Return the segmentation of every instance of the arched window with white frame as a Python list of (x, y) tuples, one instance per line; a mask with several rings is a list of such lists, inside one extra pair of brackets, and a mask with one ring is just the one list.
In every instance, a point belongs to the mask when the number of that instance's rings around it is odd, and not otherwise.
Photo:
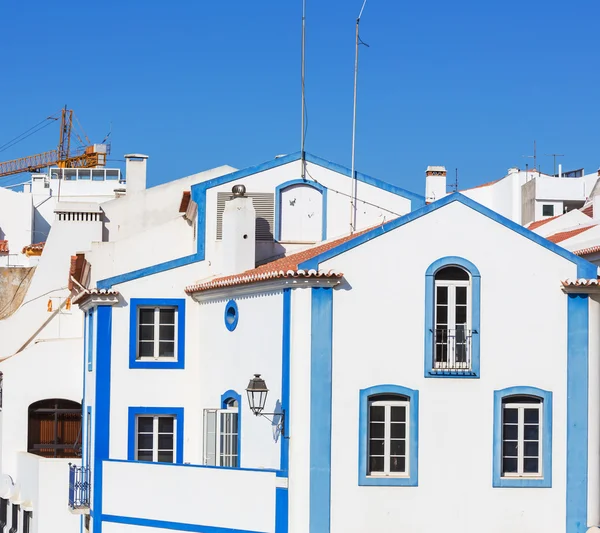
[(292, 180), (277, 187), (276, 194), (276, 240), (285, 243), (316, 243), (325, 239), (326, 211), (326, 188), (315, 182), (304, 180)]

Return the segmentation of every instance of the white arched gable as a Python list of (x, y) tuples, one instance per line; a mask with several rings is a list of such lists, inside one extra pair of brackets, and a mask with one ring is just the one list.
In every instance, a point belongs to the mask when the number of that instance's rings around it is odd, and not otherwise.
[(280, 222), (279, 231), (279, 241), (284, 242), (314, 243), (323, 240), (323, 195), (322, 191), (307, 183), (296, 183), (283, 188), (279, 192), (279, 217)]

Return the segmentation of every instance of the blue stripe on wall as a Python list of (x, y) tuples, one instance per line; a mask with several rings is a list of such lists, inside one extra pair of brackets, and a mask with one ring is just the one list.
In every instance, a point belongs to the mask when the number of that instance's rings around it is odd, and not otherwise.
[(284, 289), (283, 296), (283, 316), (282, 339), (282, 383), (281, 387), (282, 403), (282, 409), (285, 414), (284, 422), (285, 424), (285, 436), (281, 439), (280, 462), (280, 470), (287, 473), (289, 466), (289, 448), (290, 426), (290, 411), (289, 407), (290, 395), (290, 355), (291, 315), (291, 289)]
[(331, 453), (332, 365), (332, 350), (333, 294), (332, 289), (322, 288), (312, 288), (311, 344), (311, 389), (310, 422), (310, 508), (309, 533), (328, 533), (330, 529)]
[(566, 533), (584, 533), (587, 529), (588, 450), (588, 329), (589, 319), (588, 294), (568, 294), (567, 383), (567, 476), (566, 499)]
[[(131, 517), (118, 516), (114, 515), (102, 515), (103, 522), (108, 522), (122, 524), (153, 528), (159, 528), (168, 530), (201, 533), (265, 533), (253, 530), (246, 530), (226, 528), (211, 526), (196, 524), (183, 523)], [(93, 533), (97, 533), (95, 529)]]
[(284, 488), (276, 488), (276, 495), (275, 493), (276, 501), (275, 526), (275, 533), (288, 533), (288, 508), (289, 504), (288, 497), (288, 489)]
[(110, 402), (111, 343), (112, 337), (112, 307), (102, 305), (97, 307), (96, 330), (96, 379), (95, 402), (94, 431), (94, 457), (93, 486), (93, 508), (94, 512), (93, 523), (93, 533), (102, 533), (102, 504), (103, 478), (102, 474), (103, 460), (109, 457)]

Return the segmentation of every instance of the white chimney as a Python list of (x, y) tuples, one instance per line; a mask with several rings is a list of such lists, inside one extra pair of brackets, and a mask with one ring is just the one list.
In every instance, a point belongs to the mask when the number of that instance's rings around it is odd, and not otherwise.
[(129, 194), (133, 194), (142, 191), (146, 189), (146, 169), (148, 156), (141, 154), (125, 154), (126, 166), (125, 173), (127, 192)]
[(255, 244), (256, 213), (253, 204), (253, 200), (245, 196), (246, 190), (244, 185), (236, 185), (232, 188), (233, 198), (225, 203), (222, 222), (222, 242), (223, 274), (228, 275), (240, 273), (255, 268)]
[(446, 196), (446, 176), (447, 174), (445, 166), (428, 166), (426, 172), (426, 202), (432, 202)]
[(559, 163), (558, 168), (558, 177), (561, 178), (562, 178), (562, 164)]

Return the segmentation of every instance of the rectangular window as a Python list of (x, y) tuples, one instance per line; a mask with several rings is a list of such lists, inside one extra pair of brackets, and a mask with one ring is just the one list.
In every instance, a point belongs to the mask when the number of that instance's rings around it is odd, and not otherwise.
[(215, 466), (234, 467), (239, 467), (239, 436), (238, 409), (237, 402), (233, 401), (226, 409), (206, 409), (204, 412), (204, 464)]
[(177, 420), (175, 416), (149, 415), (138, 415), (136, 418), (136, 449), (135, 459), (139, 461), (162, 462), (171, 463), (175, 463), (175, 440)]
[(550, 204), (544, 204), (542, 207), (542, 216), (554, 216), (554, 205)]
[(32, 515), (32, 511), (23, 511), (23, 533), (30, 533), (30, 524)]
[(408, 475), (409, 469), (408, 440), (409, 436), (408, 418), (410, 405), (408, 401), (382, 400), (378, 400), (369, 402), (368, 470), (368, 476), (391, 476)]
[(12, 513), (11, 528), (9, 529), (9, 533), (17, 533), (18, 531), (18, 522), (20, 507), (18, 504), (12, 504)]
[(137, 359), (141, 360), (176, 359), (177, 333), (176, 323), (177, 323), (177, 307), (138, 307), (138, 336)]
[(0, 533), (4, 533), (6, 526), (8, 522), (8, 500), (0, 497)]
[(502, 412), (502, 477), (538, 477), (542, 475), (542, 443), (541, 439), (542, 429), (542, 412), (543, 406), (541, 402), (531, 403), (520, 403), (504, 402)]

